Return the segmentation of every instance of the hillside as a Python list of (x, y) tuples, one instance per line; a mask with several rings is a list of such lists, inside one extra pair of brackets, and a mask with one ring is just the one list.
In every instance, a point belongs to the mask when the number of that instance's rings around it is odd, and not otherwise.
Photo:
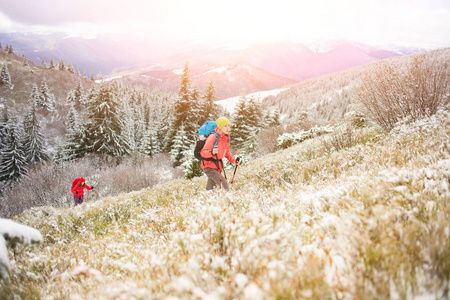
[[(192, 86), (201, 91), (206, 90), (210, 81), (214, 84), (216, 92), (216, 97), (220, 99), (255, 92), (274, 89), (294, 84), (296, 81), (288, 78), (276, 75), (250, 65), (241, 63), (231, 65), (209, 66), (195, 67), (189, 71), (192, 79)], [(179, 86), (180, 76), (183, 69), (175, 69), (171, 70), (153, 70), (132, 72), (133, 74), (126, 73), (113, 75), (105, 80), (119, 81), (130, 86), (138, 86), (147, 88), (151, 90), (156, 88), (167, 93), (177, 93)]]
[(43, 245), (35, 248), (19, 247), (14, 251), (10, 284), (0, 281), (0, 294), (7, 298), (18, 296), (22, 298), (121, 299), (159, 299), (169, 297), (188, 299), (403, 299), (447, 298), (450, 277), (448, 207), (450, 175), (450, 116), (447, 110), (417, 122), (400, 124), (389, 133), (382, 133), (372, 127), (354, 130), (343, 148), (330, 147), (330, 142), (349, 137), (338, 134), (342, 128), (336, 127), (334, 133), (313, 139), (244, 164), (238, 168), (234, 185), (228, 194), (204, 192), (205, 176), (191, 181), (177, 180), (148, 189), (87, 203), (75, 208), (38, 207), (27, 211), (14, 220), (37, 229), (45, 236)]
[[(0, 97), (4, 97), (8, 99), (14, 99), (8, 103), (18, 108), (29, 100), (32, 90), (33, 84), (40, 86), (43, 81), (45, 81), (58, 102), (62, 102), (66, 98), (69, 91), (75, 88), (80, 81), (85, 90), (89, 89), (93, 82), (83, 77), (79, 74), (73, 74), (65, 70), (53, 69), (45, 68), (41, 66), (36, 66), (35, 63), (27, 59), (27, 65), (24, 64), (24, 58), (16, 53), (12, 54), (7, 54), (4, 50), (0, 50), (0, 65), (7, 64), (13, 86), (11, 90), (0, 89)], [(55, 61), (56, 65), (59, 62)]]
[(390, 65), (396, 70), (405, 70), (418, 56), (423, 55), (437, 66), (440, 66), (447, 69), (447, 77), (450, 73), (448, 66), (450, 59), (450, 48), (446, 48), (427, 52), (422, 54), (413, 54), (405, 56), (389, 58), (326, 75), (313, 78), (291, 85), (284, 91), (264, 100), (263, 107), (278, 107), (282, 115), (286, 116), (284, 123), (298, 122), (298, 116), (306, 112), (308, 113), (308, 118), (317, 124), (340, 123), (347, 112), (359, 110), (357, 98), (362, 84), (368, 75), (373, 74), (376, 69), (378, 64), (383, 62)]

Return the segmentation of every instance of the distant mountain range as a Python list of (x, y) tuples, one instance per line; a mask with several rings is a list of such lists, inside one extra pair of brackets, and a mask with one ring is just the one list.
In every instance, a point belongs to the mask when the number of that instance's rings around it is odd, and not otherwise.
[(12, 34), (0, 34), (1, 44), (12, 44), (16, 53), (24, 54), (39, 66), (43, 58), (47, 64), (52, 56), (56, 62), (62, 58), (66, 63), (71, 62), (81, 73), (92, 74), (97, 77), (100, 73), (104, 79), (117, 80), (131, 84), (157, 88), (169, 92), (177, 92), (180, 72), (186, 63), (189, 63), (190, 75), (193, 85), (203, 92), (209, 81), (213, 80), (219, 98), (231, 97), (247, 93), (278, 88), (310, 78), (332, 73), (368, 63), (380, 59), (420, 52), (422, 49), (386, 49), (344, 42), (315, 46), (290, 43), (278, 43), (254, 45), (248, 47), (235, 49), (218, 45), (197, 44), (142, 40), (106, 35), (88, 39), (79, 37), (71, 37), (61, 34), (16, 33)]

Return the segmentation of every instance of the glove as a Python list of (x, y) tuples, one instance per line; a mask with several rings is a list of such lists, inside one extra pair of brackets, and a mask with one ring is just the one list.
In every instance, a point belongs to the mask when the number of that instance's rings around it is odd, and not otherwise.
[(94, 187), (91, 187), (92, 190), (94, 190)]
[(241, 157), (238, 156), (235, 161), (236, 164), (240, 162), (241, 158)]
[(75, 193), (77, 196), (78, 192), (78, 191), (76, 191)]

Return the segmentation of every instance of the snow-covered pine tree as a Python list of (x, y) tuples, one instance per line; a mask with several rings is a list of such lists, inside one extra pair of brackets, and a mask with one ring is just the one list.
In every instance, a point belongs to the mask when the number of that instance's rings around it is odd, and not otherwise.
[(174, 143), (172, 149), (170, 152), (170, 154), (174, 161), (174, 166), (179, 166), (185, 161), (186, 153), (190, 151), (192, 144), (191, 140), (187, 137), (186, 132), (184, 128), (184, 126), (181, 126), (176, 135), (175, 134)]
[(1, 69), (0, 74), (0, 87), (6, 89), (10, 89), (12, 88), (12, 84), (11, 79), (8, 68), (6, 63), (4, 63)]
[(7, 129), (8, 117), (8, 110), (5, 99), (2, 97), (0, 97), (0, 158), (1, 156), (2, 150), (6, 144)]
[(191, 93), (191, 106), (190, 113), (186, 120), (185, 130), (188, 135), (189, 139), (190, 139), (194, 142), (196, 139), (199, 127), (204, 123), (203, 118), (203, 101), (200, 100), (200, 94), (195, 86)]
[(23, 147), (26, 155), (27, 163), (36, 163), (45, 161), (49, 159), (49, 156), (44, 146), (44, 137), (41, 132), (41, 128), (36, 116), (36, 107), (34, 103), (33, 103), (28, 114), (27, 115), (24, 120), (24, 134)]
[(61, 58), (59, 61), (58, 65), (58, 69), (61, 70), (66, 70), (66, 67), (63, 59)]
[(119, 102), (117, 87), (104, 83), (94, 90), (94, 94), (89, 97), (89, 101), (86, 108), (89, 121), (86, 134), (88, 138), (89, 147), (89, 151), (104, 153), (115, 156), (120, 156), (129, 154), (130, 150), (130, 145), (123, 133), (124, 129), (123, 114), (122, 108)]
[(246, 121), (248, 116), (247, 107), (247, 98), (243, 95), (239, 100), (236, 106), (235, 111), (233, 115), (233, 119), (232, 124), (233, 124), (232, 137), (232, 147), (236, 149), (243, 148), (245, 142), (250, 131), (249, 127)]
[(55, 69), (56, 67), (56, 65), (53, 59), (53, 57), (51, 57), (49, 64), (49, 69)]
[(86, 100), (84, 94), (82, 85), (80, 81), (79, 81), (76, 86), (74, 90), (70, 91), (67, 97), (68, 102), (74, 104), (74, 108), (79, 112), (83, 110)]
[(6, 141), (2, 151), (2, 154), (0, 164), (0, 181), (1, 181), (7, 184), (20, 180), (21, 177), (25, 175), (28, 171), (26, 167), (27, 163), (27, 159), (24, 150), (23, 150), (21, 129), (17, 125), (17, 119), (13, 117), (8, 120), (7, 126), (7, 132)]
[(11, 45), (9, 45), (6, 51), (8, 55), (10, 55), (14, 53), (13, 46)]
[(48, 111), (53, 111), (54, 109), (55, 98), (53, 94), (51, 93), (46, 81), (45, 77), (43, 81), (44, 82), (42, 82), (38, 92), (38, 96), (37, 101), (36, 103), (37, 107), (43, 108)]
[(23, 64), (25, 67), (29, 67), (29, 62), (27, 58), (23, 53), (22, 55), (22, 60)]
[(248, 133), (246, 139), (243, 146), (246, 151), (249, 152), (253, 151), (254, 143), (255, 145), (257, 135), (263, 126), (263, 114), (259, 104), (254, 98), (250, 98), (247, 102), (246, 106), (246, 110), (247, 115), (246, 124), (248, 127)]
[(280, 111), (278, 107), (275, 107), (271, 112), (269, 116), (267, 126), (277, 126), (281, 124), (280, 121)]
[(140, 149), (140, 153), (144, 154), (144, 155), (152, 157), (159, 153), (160, 153), (161, 149), (158, 139), (157, 133), (154, 128), (149, 128), (145, 133), (142, 141)]
[(127, 105), (126, 114), (127, 121), (126, 122), (126, 129), (130, 143), (131, 149), (134, 151), (139, 151), (142, 145), (142, 141), (145, 133), (145, 121), (143, 103), (142, 95), (135, 91), (125, 93), (130, 95), (130, 100), (125, 102), (129, 105)]
[(47, 66), (44, 59), (42, 59), (41, 62), (41, 67), (43, 68), (47, 68)]
[(72, 63), (70, 61), (67, 66), (67, 71), (72, 74), (75, 74), (75, 70)]
[(173, 106), (173, 116), (170, 128), (168, 133), (168, 137), (167, 142), (165, 147), (165, 151), (171, 152), (175, 137), (182, 126), (191, 128), (193, 124), (187, 125), (189, 120), (192, 113), (192, 93), (190, 88), (189, 71), (188, 63), (186, 63), (181, 78), (180, 86), (179, 90), (178, 95)]
[(79, 158), (83, 157), (87, 151), (86, 146), (86, 141), (85, 132), (82, 126), (78, 124), (78, 114), (72, 102), (67, 118), (67, 129), (65, 142), (61, 149), (62, 155), (61, 154), (62, 160), (69, 161)]
[(204, 98), (204, 105), (202, 109), (202, 119), (200, 123), (201, 124), (202, 124), (208, 120), (214, 120), (218, 118), (217, 113), (218, 113), (217, 104), (215, 104), (216, 99), (217, 100), (215, 88), (212, 80), (210, 80), (209, 84), (203, 98)]

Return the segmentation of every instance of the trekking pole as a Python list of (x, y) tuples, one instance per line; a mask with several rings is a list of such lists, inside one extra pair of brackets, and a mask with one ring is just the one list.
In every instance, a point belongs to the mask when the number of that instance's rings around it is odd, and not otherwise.
[(233, 176), (231, 181), (230, 184), (233, 184), (235, 175), (237, 170), (238, 165), (238, 161), (239, 162), (241, 158), (239, 157), (237, 157), (236, 160), (236, 164)]
[(216, 160), (214, 160), (214, 162), (217, 168), (219, 175), (219, 185), (221, 189), (222, 187), (222, 179), (220, 167), (219, 165), (218, 154), (215, 154), (216, 158)]

